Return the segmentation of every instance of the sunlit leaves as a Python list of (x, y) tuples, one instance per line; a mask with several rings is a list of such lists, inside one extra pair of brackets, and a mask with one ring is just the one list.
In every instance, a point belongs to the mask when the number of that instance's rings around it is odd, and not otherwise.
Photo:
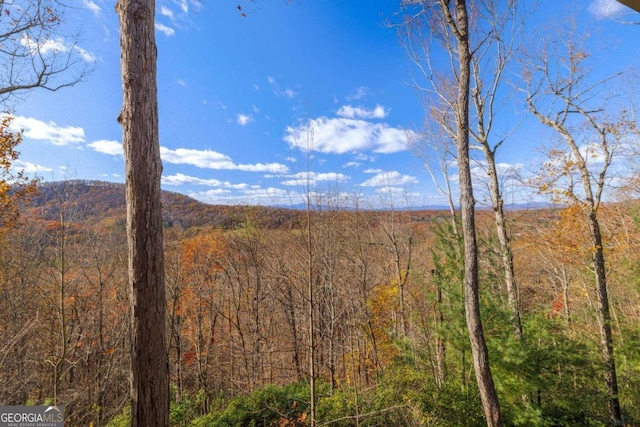
[(11, 115), (5, 114), (0, 117), (0, 233), (5, 229), (13, 226), (17, 223), (19, 210), (17, 205), (18, 201), (27, 195), (35, 192), (37, 180), (27, 177), (23, 171), (16, 168), (15, 164), (18, 158), (19, 154), (17, 147), (22, 141), (22, 134), (11, 129), (11, 125), (13, 118)]

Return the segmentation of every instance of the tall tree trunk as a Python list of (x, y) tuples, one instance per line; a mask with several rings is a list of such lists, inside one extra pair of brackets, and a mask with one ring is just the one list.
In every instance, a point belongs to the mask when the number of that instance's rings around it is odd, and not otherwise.
[(596, 212), (592, 211), (589, 215), (589, 225), (594, 246), (593, 263), (598, 301), (598, 322), (600, 330), (601, 340), (601, 349), (605, 366), (605, 380), (608, 391), (608, 410), (609, 416), (617, 426), (622, 420), (621, 409), (618, 394), (618, 387), (611, 326), (611, 317), (609, 303), (605, 261), (602, 238), (599, 223)]
[[(585, 60), (590, 56), (583, 48), (579, 37), (573, 32), (558, 35), (564, 40), (571, 39), (572, 43), (562, 44), (563, 50), (554, 49), (554, 41), (543, 43), (541, 54), (526, 59), (534, 66), (538, 76), (526, 80), (525, 94), (529, 110), (545, 125), (556, 131), (566, 142), (567, 150), (560, 155), (549, 153), (552, 160), (545, 165), (556, 165), (557, 169), (550, 166), (544, 171), (546, 176), (553, 175), (553, 181), (543, 182), (544, 186), (565, 195), (570, 205), (582, 207), (588, 225), (591, 242), (592, 260), (598, 304), (597, 319), (601, 337), (601, 351), (603, 358), (605, 383), (608, 395), (608, 412), (610, 425), (622, 425), (622, 420), (612, 334), (604, 248), (598, 215), (603, 193), (609, 181), (608, 172), (613, 159), (612, 142), (621, 143), (619, 127), (624, 118), (624, 111), (616, 112), (622, 116), (621, 122), (610, 121), (616, 114), (609, 111), (606, 96), (599, 105), (594, 105), (594, 99), (600, 98), (606, 90), (605, 84), (619, 74), (598, 81), (594, 84), (587, 79)], [(569, 58), (559, 66), (549, 58)], [(581, 187), (578, 192), (575, 188), (576, 180), (574, 175), (579, 176)], [(550, 112), (540, 109), (544, 105), (554, 106)], [(583, 145), (590, 147), (587, 153), (583, 152)], [(595, 157), (593, 153), (597, 153), (597, 161), (592, 161)]]
[(154, 28), (155, 0), (117, 0), (116, 9), (120, 19), (121, 33), (121, 58), (123, 97), (123, 105), (119, 120), (123, 128), (123, 142), (125, 162), (127, 213), (127, 226), (131, 315), (131, 427), (143, 426), (156, 427), (168, 426), (169, 397), (168, 378), (168, 364), (165, 337), (165, 298), (161, 201), (160, 183), (162, 170), (159, 148), (156, 67), (157, 55)]
[(490, 194), (493, 208), (497, 234), (500, 246), (500, 255), (503, 266), (505, 283), (512, 326), (514, 330), (514, 334), (516, 338), (520, 338), (523, 332), (521, 318), (518, 287), (516, 282), (513, 256), (504, 210), (504, 200), (501, 195), (495, 158), (495, 152), (491, 151), (488, 145), (483, 144), (483, 149), (487, 163), (489, 179)]
[(462, 230), (464, 245), (464, 276), (465, 316), (471, 344), (473, 362), (478, 386), (488, 427), (503, 426), (499, 401), (490, 369), (488, 351), (484, 336), (480, 310), (478, 272), (477, 246), (475, 222), (475, 204), (472, 185), (469, 152), (469, 107), (471, 60), (467, 7), (465, 0), (455, 0), (455, 18), (449, 8), (449, 0), (441, 0), (442, 9), (449, 26), (457, 39), (459, 69), (456, 120), (456, 143), (460, 182)]

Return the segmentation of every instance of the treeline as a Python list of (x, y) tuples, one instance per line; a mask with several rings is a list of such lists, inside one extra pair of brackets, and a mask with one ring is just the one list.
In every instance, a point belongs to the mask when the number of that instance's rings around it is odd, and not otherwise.
[[(485, 425), (475, 379), (463, 309), (461, 240), (447, 213), (425, 216), (430, 221), (417, 221), (415, 213), (399, 211), (361, 212), (318, 208), (278, 229), (259, 226), (248, 209), (240, 228), (168, 227), (165, 236), (168, 336), (172, 398), (172, 425), (242, 426), (253, 425), (297, 426), (309, 419), (312, 388), (316, 399), (316, 420), (319, 425), (358, 426)], [(123, 223), (117, 220), (86, 221), (72, 190), (48, 201), (58, 216), (46, 219), (25, 215), (21, 226), (4, 233), (0, 262), (0, 399), (3, 404), (65, 403), (68, 425), (126, 425), (129, 390), (129, 327), (126, 240)], [(589, 269), (590, 245), (581, 213), (573, 209), (510, 212), (523, 326), (522, 337), (514, 336), (491, 214), (480, 212), (481, 306), (494, 377), (508, 425), (607, 425), (607, 394), (604, 384), (592, 273)], [(638, 243), (640, 216), (634, 204), (603, 207), (616, 359), (624, 421), (631, 425), (640, 423), (640, 351)]]
[[(125, 191), (124, 184), (90, 180), (68, 180), (55, 182), (42, 182), (37, 185), (38, 191), (29, 198), (26, 214), (49, 220), (59, 220), (59, 204), (55, 201), (72, 196), (75, 204), (76, 220), (91, 223), (99, 222), (107, 217), (113, 221), (117, 220), (124, 223), (126, 210)], [(179, 193), (162, 191), (163, 221), (167, 227), (179, 227), (184, 228), (202, 226), (210, 226), (227, 229), (241, 226), (248, 212), (251, 212), (252, 220), (263, 228), (276, 228), (284, 226), (300, 215), (298, 211), (291, 209), (260, 206), (249, 206), (209, 205)]]

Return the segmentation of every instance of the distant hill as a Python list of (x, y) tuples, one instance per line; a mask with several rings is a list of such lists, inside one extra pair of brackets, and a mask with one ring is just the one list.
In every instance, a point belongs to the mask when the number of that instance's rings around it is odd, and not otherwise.
[[(125, 184), (80, 180), (69, 180), (57, 182), (43, 183), (38, 186), (38, 193), (30, 198), (24, 214), (47, 220), (54, 220), (58, 219), (61, 206), (65, 203), (72, 209), (76, 220), (97, 222), (109, 218), (126, 220)], [(247, 221), (251, 221), (262, 227), (271, 228), (284, 227), (298, 215), (293, 209), (252, 206), (209, 205), (198, 201), (185, 195), (167, 191), (162, 191), (163, 219), (167, 227), (176, 227), (213, 226), (219, 228), (236, 228)]]
[[(58, 221), (61, 206), (66, 202), (68, 211), (73, 213), (75, 221), (85, 221), (96, 223), (107, 220), (125, 223), (126, 217), (125, 184), (83, 180), (69, 180), (56, 182), (42, 183), (38, 186), (38, 193), (31, 197), (28, 204), (24, 209), (24, 215), (44, 220)], [(201, 202), (182, 194), (166, 191), (162, 191), (163, 219), (167, 227), (183, 228), (209, 226), (227, 229), (237, 228), (249, 222), (262, 228), (297, 228), (303, 221), (304, 206), (284, 207), (275, 207), (240, 205), (212, 205)], [(419, 223), (430, 223), (448, 216), (448, 211), (442, 206), (400, 208), (396, 211), (409, 213), (412, 221)], [(514, 211), (544, 210), (550, 207), (544, 204), (538, 205), (510, 205), (507, 210)], [(361, 214), (369, 215), (372, 222), (382, 218), (389, 210), (361, 210)]]

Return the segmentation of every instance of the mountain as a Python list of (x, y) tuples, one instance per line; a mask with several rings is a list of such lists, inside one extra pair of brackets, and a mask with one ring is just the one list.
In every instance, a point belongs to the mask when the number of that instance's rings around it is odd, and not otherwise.
[[(97, 223), (107, 219), (124, 224), (126, 220), (125, 184), (98, 181), (76, 180), (65, 181), (42, 183), (38, 185), (38, 193), (32, 196), (24, 209), (23, 215), (48, 221), (58, 221), (60, 217), (60, 210), (64, 206), (68, 215), (73, 214), (73, 221)], [(234, 229), (249, 223), (262, 228), (291, 228), (304, 222), (305, 206), (275, 207), (240, 205), (210, 205), (179, 193), (162, 191), (163, 219), (166, 227), (184, 228), (210, 226), (217, 228)], [(415, 223), (427, 223), (437, 221), (448, 216), (448, 209), (443, 206), (420, 206), (422, 207), (400, 208), (397, 212), (407, 212)], [(372, 221), (380, 219), (390, 212), (386, 209), (360, 211), (361, 214), (369, 215)], [(507, 208), (511, 211), (523, 211), (545, 209), (547, 205), (536, 206), (532, 205), (513, 205)], [(345, 212), (354, 212), (350, 208)], [(479, 212), (488, 211), (480, 208)]]
[[(24, 209), (24, 215), (33, 216), (46, 220), (58, 220), (62, 206), (66, 207), (67, 212), (73, 212), (74, 220), (96, 222), (109, 218), (125, 221), (126, 213), (125, 186), (121, 184), (98, 181), (74, 180), (38, 184), (38, 193), (30, 198)], [(297, 217), (297, 212), (292, 209), (255, 206), (234, 206), (205, 204), (185, 195), (167, 191), (162, 191), (163, 219), (167, 227), (177, 227), (182, 228), (204, 226), (213, 226), (217, 228), (235, 228), (249, 221), (266, 228), (276, 228), (285, 226)]]

